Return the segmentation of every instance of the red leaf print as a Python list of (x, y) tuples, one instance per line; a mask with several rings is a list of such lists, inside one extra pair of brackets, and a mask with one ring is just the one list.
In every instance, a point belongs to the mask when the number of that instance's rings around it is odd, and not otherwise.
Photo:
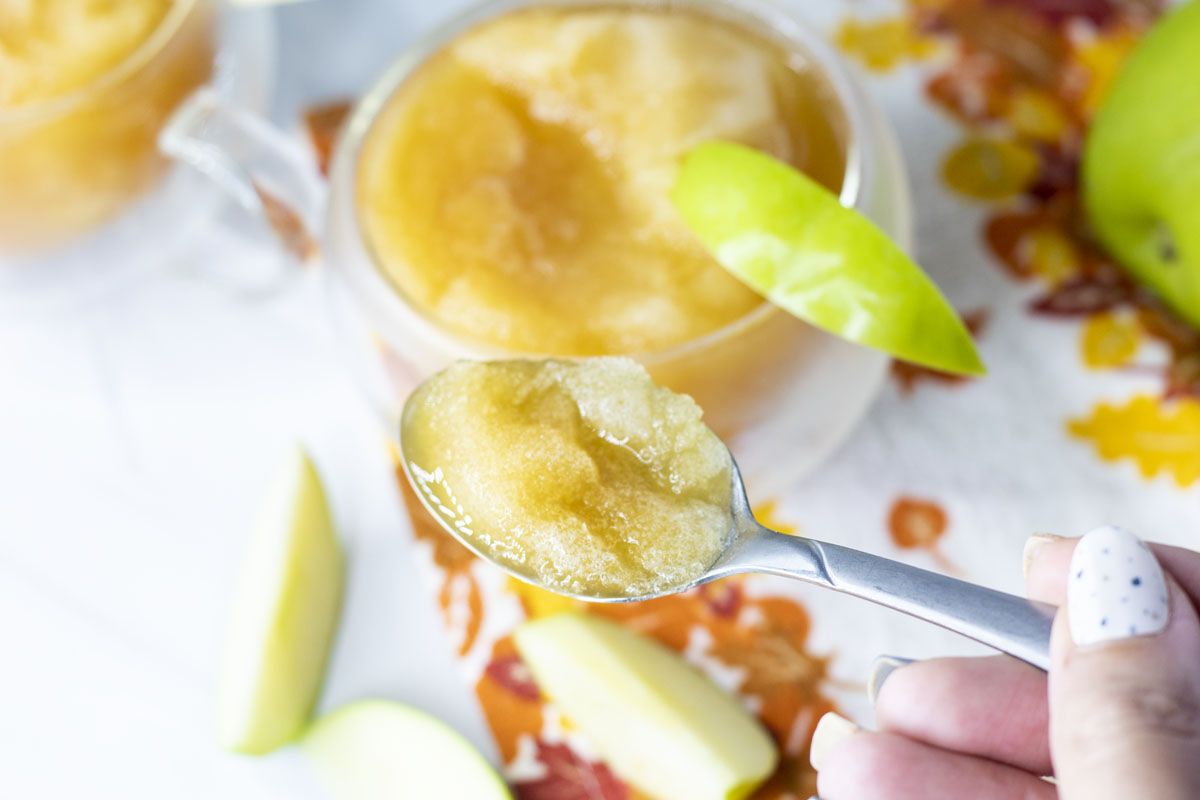
[(1139, 321), (1148, 334), (1163, 342), (1175, 351), (1200, 351), (1200, 331), (1186, 323), (1163, 305), (1160, 300), (1147, 293), (1143, 293), (1139, 298)]
[(1012, 79), (994, 59), (983, 56), (961, 56), (950, 70), (933, 77), (926, 86), (926, 93), (933, 102), (944, 107), (950, 113), (968, 122), (981, 123), (1002, 118), (1005, 102), (1011, 91)]
[(494, 681), (518, 696), (524, 699), (535, 701), (540, 697), (540, 691), (530, 671), (519, 656), (514, 654), (497, 658), (490, 662), (485, 669), (485, 673)]
[(512, 787), (517, 800), (628, 800), (631, 791), (603, 764), (585, 761), (564, 744), (551, 744), (538, 739), (536, 743), (538, 758), (546, 768), (546, 774), (539, 779), (514, 783)]
[(742, 592), (741, 587), (732, 581), (718, 581), (702, 585), (698, 590), (700, 596), (713, 614), (718, 617), (730, 619), (735, 617), (742, 605)]
[(984, 238), (990, 250), (998, 258), (1005, 269), (1015, 278), (1023, 280), (1033, 277), (1033, 273), (1028, 263), (1020, 257), (1019, 247), (1023, 237), (1029, 232), (1039, 227), (1053, 227), (1059, 225), (1059, 220), (1045, 209), (1032, 212), (1022, 212), (998, 214), (989, 219), (984, 230)]
[(1055, 316), (1084, 316), (1106, 311), (1132, 300), (1135, 294), (1133, 286), (1125, 279), (1117, 277), (1083, 276), (1065, 282), (1031, 303), (1031, 310), (1037, 313)]
[(1079, 166), (1079, 154), (1040, 144), (1037, 148), (1041, 159), (1041, 168), (1033, 185), (1027, 190), (1027, 194), (1039, 200), (1047, 201), (1075, 190), (1078, 184)]
[(1189, 353), (1176, 353), (1167, 369), (1166, 376), (1166, 386), (1164, 394), (1167, 399), (1189, 396), (1200, 398), (1200, 351)]

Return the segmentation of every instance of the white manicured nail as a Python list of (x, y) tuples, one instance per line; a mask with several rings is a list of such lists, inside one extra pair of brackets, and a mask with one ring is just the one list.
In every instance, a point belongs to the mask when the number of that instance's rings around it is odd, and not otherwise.
[(1167, 591), (1162, 570), (1148, 546), (1133, 534), (1115, 527), (1106, 526), (1092, 531), (1081, 539), (1075, 549), (1068, 578), (1068, 618), (1073, 641), (1079, 645), (1088, 645), (1135, 636), (1154, 634), (1166, 628), (1168, 613)]
[(810, 762), (814, 769), (820, 770), (821, 766), (830, 750), (838, 743), (861, 730), (858, 725), (834, 712), (828, 712), (819, 720), (813, 734), (810, 746)]

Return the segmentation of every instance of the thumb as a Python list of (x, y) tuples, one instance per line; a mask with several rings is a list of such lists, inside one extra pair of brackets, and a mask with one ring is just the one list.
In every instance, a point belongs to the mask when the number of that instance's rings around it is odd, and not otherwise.
[(1067, 603), (1055, 620), (1051, 648), (1052, 664), (1049, 677), (1051, 751), (1062, 800), (1111, 800), (1144, 797), (1160, 800), (1194, 800), (1200, 797), (1200, 620), (1191, 599), (1161, 567), (1152, 552), (1136, 535), (1107, 526), (1085, 535), (1075, 548), (1067, 581)]

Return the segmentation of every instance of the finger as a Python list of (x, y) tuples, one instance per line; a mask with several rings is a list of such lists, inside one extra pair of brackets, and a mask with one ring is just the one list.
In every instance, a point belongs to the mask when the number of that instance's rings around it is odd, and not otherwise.
[(973, 800), (1054, 800), (1056, 791), (1052, 785), (1027, 772), (981, 758), (946, 751), (891, 733), (859, 732), (845, 738), (829, 751), (818, 773), (818, 792), (821, 800), (959, 800), (966, 798)]
[(1083, 537), (1075, 547), (1069, 569), (1066, 607), (1058, 613), (1052, 634), (1049, 684), (1051, 749), (1062, 800), (1124, 800), (1131, 797), (1152, 797), (1158, 800), (1193, 800), (1200, 796), (1200, 634), (1200, 621), (1191, 600), (1178, 583), (1166, 576), (1149, 548), (1133, 535), (1115, 528), (1100, 528)]
[(1052, 772), (1048, 734), (1047, 678), (1042, 671), (1008, 656), (982, 658), (943, 658), (913, 663), (893, 671), (880, 688), (876, 703), (876, 721), (880, 730), (902, 735), (945, 750), (951, 750), (1008, 764), (1041, 776)]
[[(1066, 600), (1066, 593), (1068, 569), (1076, 545), (1079, 540), (1039, 535), (1030, 539), (1026, 547), (1026, 571), (1027, 593), (1030, 598), (1055, 605), (1062, 605)], [(1150, 543), (1150, 548), (1164, 569), (1176, 579), (1194, 603), (1200, 603), (1200, 553), (1183, 548)]]

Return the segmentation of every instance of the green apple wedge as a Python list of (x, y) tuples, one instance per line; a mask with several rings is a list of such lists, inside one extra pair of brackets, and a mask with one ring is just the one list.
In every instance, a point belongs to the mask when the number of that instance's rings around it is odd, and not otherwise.
[(307, 724), (321, 686), (339, 613), (344, 581), (344, 560), (318, 475), (306, 454), (299, 449), (277, 477), (263, 506), (235, 597), (218, 690), (218, 739), (224, 748), (248, 754), (264, 754), (294, 739)]
[(775, 744), (763, 727), (730, 695), (667, 647), (602, 618), (571, 612), (523, 623), (514, 633), (516, 646), (539, 686), (565, 716), (589, 741), (612, 770), (642, 791), (662, 800), (739, 800), (746, 797), (772, 773), (778, 757)]
[(317, 720), (300, 741), (301, 750), (314, 766), (327, 790), (338, 800), (388, 800), (438, 798), (449, 800), (511, 800), (511, 795), (503, 782), (484, 757), (453, 729), (430, 715), (399, 703), (383, 700), (363, 700), (341, 708)]
[(967, 329), (933, 282), (881, 230), (857, 211), (843, 207), (832, 192), (788, 165), (747, 146), (713, 140), (685, 153), (670, 197), (683, 220), (723, 267), (776, 305), (816, 327), (847, 340), (885, 352), (897, 358), (946, 372), (975, 375), (986, 372)]
[(1192, 0), (1169, 11), (1135, 47), (1116, 78), (1086, 136), (1082, 161), (1083, 199), (1086, 213), (1097, 238), (1130, 274), (1153, 289), (1182, 317), (1200, 328), (1200, 0)]

